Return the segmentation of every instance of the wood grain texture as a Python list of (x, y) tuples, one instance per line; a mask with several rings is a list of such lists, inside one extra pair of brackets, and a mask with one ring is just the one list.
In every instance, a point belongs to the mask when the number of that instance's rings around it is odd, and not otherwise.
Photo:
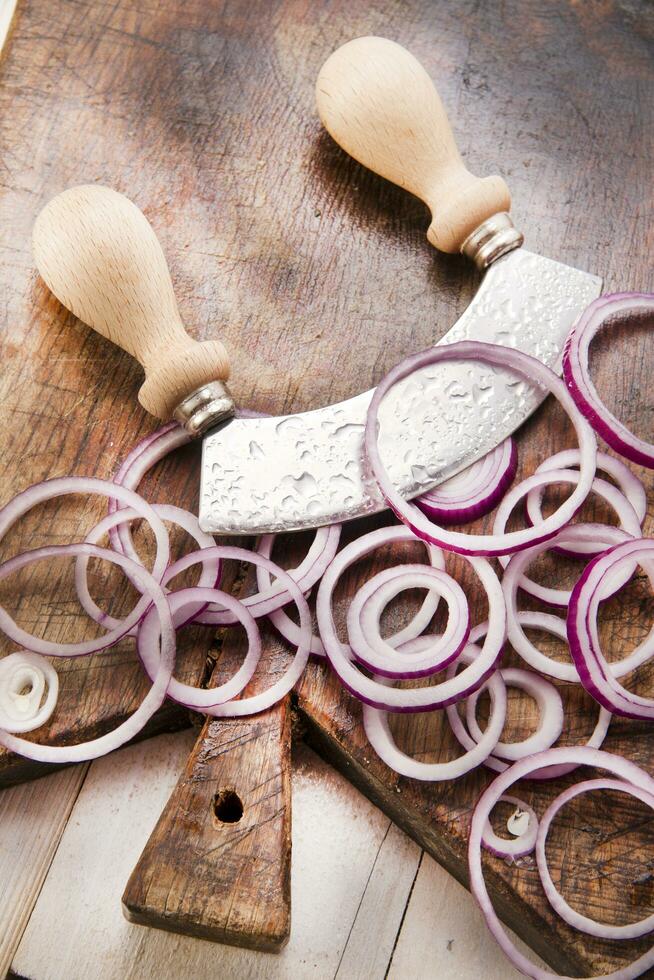
[[(134, 2), (59, 4), (27, 1), (18, 12), (10, 49), (0, 67), (0, 144), (4, 169), (0, 207), (0, 274), (3, 283), (2, 484), (4, 498), (38, 478), (70, 472), (109, 475), (127, 446), (151, 425), (135, 402), (139, 374), (129, 360), (64, 313), (33, 273), (28, 247), (31, 225), (42, 203), (71, 183), (100, 181), (130, 195), (154, 224), (170, 263), (183, 320), (198, 341), (220, 333), (232, 355), (232, 390), (240, 403), (269, 412), (305, 409), (350, 396), (373, 384), (407, 353), (426, 347), (443, 334), (473, 295), (478, 276), (461, 258), (437, 256), (423, 240), (429, 217), (421, 203), (355, 164), (323, 133), (313, 106), (313, 84), (327, 55), (358, 34), (385, 34), (412, 50), (435, 80), (465, 159), (473, 173), (503, 172), (512, 189), (514, 217), (532, 249), (604, 276), (607, 289), (651, 288), (653, 113), (651, 93), (654, 16), (650, 4), (616, 0), (576, 6), (557, 0), (497, 4), (340, 0), (308, 5), (300, 0), (219, 7), (195, 1), (185, 4), (183, 20), (171, 0), (148, 8)], [(298, 703), (315, 742), (459, 878), (465, 880), (464, 844), (470, 809), (485, 775), (451, 785), (419, 788), (392, 777), (361, 742), (358, 709), (323, 668), (311, 667)], [(567, 807), (553, 834), (552, 865), (563, 869), (567, 897), (606, 918), (651, 911), (646, 840), (651, 823), (622, 799)], [(533, 868), (511, 868), (489, 860), (489, 880), (501, 914), (554, 965), (571, 971), (612, 966), (636, 955), (637, 942), (620, 952), (556, 925), (545, 908)], [(110, 723), (142, 696), (143, 682), (133, 660), (112, 655), (66, 672), (59, 733)], [(647, 331), (617, 331), (597, 341), (599, 386), (623, 418), (648, 431), (649, 339)], [(13, 595), (22, 623), (63, 635), (78, 618), (75, 602), (43, 604), (22, 588)], [(197, 483), (190, 450), (160, 468), (148, 490), (150, 498), (190, 504)], [(549, 403), (520, 436), (524, 472), (564, 441), (565, 429)], [(634, 641), (634, 623), (649, 613), (651, 602), (640, 579), (632, 596), (607, 611), (606, 638), (615, 650)], [(447, 752), (439, 718), (400, 722), (400, 744), (428, 758)], [(614, 723), (607, 744), (651, 767), (651, 736), (645, 725)], [(6, 543), (7, 553), (54, 534), (53, 508)], [(594, 710), (587, 700), (568, 695), (569, 738), (589, 732)], [(82, 518), (60, 511), (57, 533), (73, 534)], [(527, 710), (515, 705), (515, 732), (528, 722)]]
[(155, 233), (141, 211), (126, 197), (107, 187), (80, 184), (55, 196), (37, 216), (32, 237), (34, 261), (41, 276), (58, 300), (85, 323), (135, 357), (144, 368), (146, 379), (139, 392), (139, 400), (145, 409), (159, 419), (169, 420), (180, 402), (198, 388), (212, 381), (229, 377), (229, 365), (224, 347), (220, 341), (195, 342), (188, 336), (181, 321), (166, 260)]

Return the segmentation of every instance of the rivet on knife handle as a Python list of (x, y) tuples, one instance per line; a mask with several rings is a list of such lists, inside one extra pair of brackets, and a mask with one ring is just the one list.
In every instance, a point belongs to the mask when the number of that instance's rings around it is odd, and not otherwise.
[(439, 250), (450, 253), (465, 252), (482, 270), (501, 255), (522, 244), (523, 237), (514, 227), (507, 213), (511, 203), (509, 190), (501, 176), (478, 178), (467, 170), (457, 149), (448, 119), (438, 94), (428, 74), (415, 57), (397, 43), (380, 37), (362, 37), (348, 42), (331, 55), (321, 69), (316, 86), (317, 107), (323, 124), (338, 144), (363, 165), (418, 196), (428, 205), (432, 213), (432, 221), (427, 233), (429, 241)]
[(60, 302), (92, 328), (134, 356), (144, 368), (146, 378), (139, 392), (139, 401), (148, 412), (160, 419), (177, 418), (194, 436), (234, 414), (234, 404), (224, 383), (229, 375), (229, 360), (221, 341), (196, 342), (188, 336), (181, 321), (167, 264), (159, 241), (143, 213), (125, 196), (103, 186), (84, 185), (70, 188), (52, 199), (38, 215), (33, 232), (33, 253), (39, 273)]

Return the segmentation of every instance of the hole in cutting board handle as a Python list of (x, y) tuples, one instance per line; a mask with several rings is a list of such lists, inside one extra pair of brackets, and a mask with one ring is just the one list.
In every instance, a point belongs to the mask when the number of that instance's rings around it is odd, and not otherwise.
[(239, 822), (243, 815), (244, 810), (242, 801), (234, 789), (228, 788), (220, 791), (213, 796), (213, 809), (215, 817), (219, 823), (235, 823)]

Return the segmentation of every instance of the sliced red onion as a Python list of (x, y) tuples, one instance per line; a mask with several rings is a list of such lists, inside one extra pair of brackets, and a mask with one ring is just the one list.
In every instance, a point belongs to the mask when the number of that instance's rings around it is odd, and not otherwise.
[(587, 567), (573, 590), (567, 618), (567, 628), (570, 650), (582, 684), (597, 701), (613, 713), (636, 719), (650, 720), (654, 718), (654, 700), (634, 694), (620, 684), (616, 677), (624, 675), (624, 664), (632, 661), (632, 667), (651, 657), (654, 652), (654, 628), (629, 657), (619, 663), (620, 671), (616, 670), (616, 665), (607, 663), (602, 652), (598, 636), (597, 617), (599, 603), (607, 596), (607, 587), (613, 589), (616, 574), (620, 573), (625, 565), (630, 568), (635, 560), (645, 566), (654, 556), (654, 539), (638, 539), (623, 542), (593, 560)]
[[(516, 742), (506, 743), (498, 740), (491, 754), (501, 760), (514, 761), (550, 747), (558, 740), (563, 729), (564, 715), (562, 699), (557, 689), (548, 681), (538, 675), (519, 668), (501, 668), (499, 671), (506, 686), (515, 687), (523, 691), (535, 700), (539, 713), (538, 729), (528, 737)], [(473, 739), (478, 743), (484, 734), (478, 724), (476, 717), (476, 712), (480, 691), (471, 693), (466, 702), (466, 719), (468, 730)]]
[[(360, 664), (378, 675), (399, 680), (428, 676), (444, 668), (458, 657), (467, 642), (469, 634), (469, 619), (467, 599), (459, 584), (443, 570), (421, 565), (400, 565), (380, 572), (362, 586), (351, 601), (347, 616), (347, 627), (350, 646), (355, 658)], [(426, 589), (445, 601), (448, 608), (448, 619), (444, 633), (414, 652), (410, 653), (381, 637), (381, 617), (388, 603), (398, 595), (410, 589)]]
[[(191, 587), (169, 594), (168, 599), (174, 627), (178, 629), (194, 620), (197, 610), (206, 608), (209, 603), (216, 604), (229, 610), (245, 630), (248, 642), (248, 650), (241, 667), (230, 680), (214, 688), (199, 688), (171, 679), (166, 693), (170, 698), (194, 710), (205, 711), (238, 696), (253, 676), (261, 655), (261, 642), (257, 623), (242, 601), (231, 595), (216, 589), (203, 587)], [(151, 608), (140, 625), (137, 636), (137, 652), (149, 676), (153, 678), (158, 670), (160, 627), (155, 608)]]
[[(518, 615), (518, 620), (521, 625), (538, 627), (562, 639), (567, 639), (566, 626), (564, 621), (553, 615), (537, 611), (521, 611)], [(474, 746), (477, 736), (472, 737), (458, 713), (456, 705), (451, 705), (446, 710), (453, 733), (462, 746), (469, 750)], [(591, 735), (586, 743), (589, 747), (600, 748), (607, 733), (612, 716), (610, 712), (600, 706), (598, 720)], [(546, 768), (530, 776), (535, 780), (547, 780), (561, 777), (573, 771), (577, 766), (559, 766)], [(505, 771), (509, 765), (493, 752), (483, 763), (489, 769), (499, 773)], [(474, 629), (472, 634), (476, 641), (484, 635), (485, 623)], [(501, 677), (505, 678), (505, 670), (497, 670)], [(471, 696), (477, 700), (477, 695)]]
[(532, 853), (535, 846), (539, 823), (533, 808), (519, 799), (509, 795), (504, 795), (497, 801), (511, 803), (518, 808), (507, 823), (507, 827), (511, 833), (511, 822), (519, 811), (520, 816), (526, 815), (528, 819), (527, 830), (510, 839), (501, 837), (495, 833), (489, 819), (483, 833), (482, 840), (483, 847), (497, 857), (514, 860)]
[[(398, 748), (391, 732), (387, 712), (364, 704), (363, 709), (363, 722), (366, 735), (374, 750), (389, 767), (400, 775), (424, 781), (439, 781), (458, 778), (478, 767), (493, 750), (504, 726), (506, 711), (506, 690), (497, 672), (493, 672), (485, 682), (482, 689), (488, 691), (490, 698), (490, 713), (488, 725), (479, 742), (473, 745), (463, 756), (447, 762), (437, 763), (426, 763), (411, 757)], [(423, 636), (408, 642), (409, 651), (400, 647), (401, 652), (418, 651), (430, 645), (434, 638)], [(460, 663), (471, 664), (481, 653), (480, 648), (471, 643), (461, 654)], [(393, 682), (387, 678), (378, 676), (374, 679), (381, 685), (389, 687)]]
[(431, 686), (411, 689), (400, 689), (389, 687), (363, 674), (352, 661), (352, 654), (348, 646), (339, 640), (332, 613), (332, 597), (338, 581), (345, 570), (358, 560), (383, 545), (393, 541), (411, 539), (411, 531), (402, 527), (376, 529), (350, 544), (336, 555), (324, 575), (317, 594), (316, 610), (320, 635), (331, 664), (344, 686), (363, 702), (382, 709), (403, 712), (423, 711), (442, 707), (467, 696), (485, 681), (494, 668), (504, 643), (506, 626), (506, 612), (500, 583), (490, 563), (484, 559), (471, 557), (467, 559), (481, 581), (488, 597), (489, 613), (488, 631), (480, 654), (461, 674)]
[(431, 520), (443, 525), (450, 524), (460, 524), (472, 521), (490, 512), (501, 499), (513, 481), (517, 468), (517, 449), (514, 441), (510, 436), (490, 452), (458, 474), (417, 498), (414, 502)]
[[(97, 758), (121, 746), (135, 737), (164, 701), (173, 670), (175, 659), (175, 633), (167, 600), (160, 586), (151, 573), (125, 555), (86, 543), (44, 547), (18, 556), (0, 565), (0, 579), (6, 576), (8, 568), (15, 570), (43, 559), (84, 556), (102, 559), (116, 564), (127, 572), (143, 594), (145, 606), (154, 605), (160, 618), (161, 628), (161, 640), (157, 654), (157, 670), (151, 687), (143, 702), (129, 718), (110, 733), (77, 745), (57, 747), (37, 744), (0, 729), (0, 743), (9, 750), (34, 761), (52, 763), (73, 763)], [(70, 656), (70, 648), (77, 648), (79, 644), (53, 644), (55, 655)], [(3, 620), (7, 618), (4, 610), (0, 610)], [(77, 649), (75, 655), (81, 655)]]
[[(279, 581), (283, 591), (288, 593), (297, 606), (299, 614), (299, 643), (291, 664), (278, 681), (261, 693), (237, 701), (204, 707), (203, 712), (218, 717), (235, 717), (258, 713), (273, 705), (289, 692), (301, 676), (308, 661), (312, 628), (311, 613), (301, 588), (286, 571), (264, 556), (239, 547), (225, 546), (215, 546), (181, 557), (167, 569), (163, 579), (164, 585), (184, 570), (208, 559), (231, 560), (251, 563), (265, 568)], [(191, 707), (199, 689), (175, 681), (176, 700)], [(248, 607), (246, 599), (240, 602), (253, 617), (256, 606)], [(229, 615), (233, 617), (235, 613), (230, 608)], [(151, 666), (146, 665), (146, 669), (150, 672)]]
[(11, 733), (25, 733), (38, 728), (49, 720), (56, 706), (58, 696), (59, 682), (57, 672), (47, 659), (28, 651), (18, 651), (8, 655), (0, 660), (0, 728)]
[[(639, 537), (641, 532), (641, 523), (634, 509), (621, 491), (607, 482), (595, 477), (592, 483), (591, 492), (601, 496), (615, 511), (620, 521), (621, 529), (633, 537)], [(529, 497), (529, 494), (553, 483), (569, 483), (574, 484), (578, 481), (579, 475), (578, 471), (561, 469), (538, 472), (514, 488), (516, 498)], [(570, 599), (570, 591), (550, 588), (537, 583), (523, 573), (520, 577), (519, 586), (522, 590), (544, 602), (566, 608)], [(510, 515), (511, 511), (502, 504), (498, 510), (493, 530), (502, 534)], [(598, 550), (597, 545), (602, 543), (602, 538), (594, 539), (588, 531), (578, 539), (580, 547), (588, 545), (595, 554)], [(499, 558), (501, 564), (506, 568), (509, 562), (509, 556)], [(578, 525), (569, 525), (564, 529), (565, 533)], [(544, 550), (552, 549), (552, 538), (547, 546)], [(598, 527), (598, 525), (586, 524), (586, 528)], [(631, 577), (632, 572), (627, 575), (625, 582)]]
[(591, 341), (611, 316), (654, 315), (654, 294), (618, 293), (600, 297), (588, 306), (576, 322), (567, 339), (563, 355), (563, 373), (565, 381), (577, 406), (599, 435), (617, 452), (634, 463), (654, 469), (654, 445), (638, 438), (608, 410), (602, 401), (590, 377), (589, 362), (589, 349)]
[[(641, 528), (647, 512), (647, 499), (645, 489), (640, 479), (620, 460), (605, 453), (597, 452), (597, 470), (604, 472), (613, 479), (634, 510)], [(535, 473), (558, 469), (571, 469), (579, 466), (580, 454), (578, 449), (569, 449), (557, 453), (539, 465)], [(541, 507), (543, 492), (543, 487), (529, 492), (526, 499), (527, 512), (532, 524), (539, 524), (543, 519)], [(575, 549), (556, 549), (557, 553), (573, 558), (593, 556), (601, 552), (590, 542), (580, 542)], [(630, 530), (622, 524), (623, 530)]]
[[(111, 616), (100, 609), (92, 598), (88, 588), (88, 561), (82, 556), (76, 561), (75, 574), (76, 590), (82, 606), (89, 616), (105, 628), (119, 628), (122, 621)], [(153, 504), (152, 509), (163, 520), (173, 523), (182, 528), (194, 539), (201, 548), (213, 547), (215, 543), (213, 538), (201, 530), (198, 520), (192, 513), (171, 505)], [(116, 528), (128, 524), (137, 519), (141, 519), (141, 515), (131, 508), (121, 508), (112, 512), (90, 531), (85, 540), (91, 543), (98, 543), (108, 531), (111, 540), (116, 540), (112, 533)], [(204, 561), (201, 575), (197, 585), (206, 588), (217, 588), (220, 581), (220, 564), (217, 559)], [(131, 553), (130, 557), (142, 564), (141, 560), (134, 548), (130, 538), (128, 547)], [(127, 553), (121, 540), (118, 550)], [(130, 630), (130, 635), (135, 635), (138, 625)]]
[[(524, 626), (541, 629), (567, 641), (567, 633), (562, 635), (562, 621), (552, 614), (536, 611), (517, 611), (517, 590), (522, 580), (524, 571), (537, 556), (551, 547), (552, 542), (543, 542), (529, 550), (513, 556), (506, 568), (502, 582), (507, 609), (508, 639), (511, 645), (526, 663), (547, 676), (579, 684), (580, 676), (574, 663), (563, 663), (552, 659), (541, 652), (524, 633)], [(580, 524), (568, 526), (553, 541), (567, 546), (570, 542), (574, 547), (580, 541), (589, 540), (611, 547), (622, 542), (634, 541), (620, 529), (609, 526)], [(644, 663), (654, 654), (654, 639), (648, 639), (623, 660), (612, 664), (609, 671), (616, 677), (622, 676)], [(630, 577), (634, 568), (633, 563), (620, 570), (619, 580), (608, 579), (610, 586), (614, 591)], [(654, 588), (654, 570), (650, 562), (647, 567), (651, 582)], [(604, 591), (601, 598), (606, 598), (611, 593)]]
[[(498, 556), (521, 550), (551, 537), (571, 520), (590, 491), (595, 471), (596, 441), (592, 429), (578, 411), (564, 384), (551, 370), (538, 360), (516, 349), (471, 341), (435, 347), (408, 358), (391, 371), (376, 388), (371, 401), (366, 423), (364, 442), (367, 457), (374, 476), (387, 503), (401, 520), (419, 537), (448, 550), (464, 555)], [(431, 522), (415, 504), (405, 501), (395, 488), (382, 462), (378, 445), (378, 419), (379, 407), (385, 395), (395, 384), (414, 372), (429, 365), (446, 361), (471, 359), (502, 369), (514, 371), (524, 379), (547, 389), (556, 397), (569, 416), (577, 434), (582, 461), (578, 481), (570, 497), (539, 526), (497, 535), (474, 535), (446, 530)], [(501, 504), (510, 513), (518, 497), (511, 489)]]
[[(312, 545), (304, 559), (296, 569), (288, 570), (287, 574), (297, 583), (303, 593), (307, 593), (320, 578), (336, 552), (340, 537), (341, 525), (333, 525), (317, 529)], [(281, 587), (279, 583), (273, 584), (267, 566), (257, 565), (257, 579), (260, 591), (246, 597), (242, 600), (256, 619), (265, 615), (269, 617), (292, 600), (288, 590)], [(228, 611), (219, 609), (215, 610), (208, 609), (197, 621), (204, 624), (223, 625), (232, 625), (234, 621), (232, 616)], [(257, 553), (269, 558), (276, 535), (266, 535), (260, 541)], [(298, 646), (297, 639), (292, 643)]]
[[(162, 578), (169, 559), (168, 535), (164, 525), (151, 506), (133, 491), (106, 481), (93, 478), (68, 477), (56, 479), (37, 484), (13, 498), (0, 512), (0, 540), (17, 520), (38, 504), (57, 497), (75, 493), (101, 495), (118, 501), (134, 510), (149, 523), (154, 533), (157, 545), (157, 552), (151, 576), (155, 581)], [(0, 627), (11, 640), (35, 653), (63, 657), (83, 656), (108, 648), (127, 635), (141, 619), (152, 601), (149, 588), (129, 614), (113, 629), (99, 638), (78, 643), (54, 643), (31, 635), (18, 626), (5, 610), (0, 607)], [(28, 552), (5, 561), (0, 567), (0, 580), (32, 562), (35, 552)], [(90, 547), (91, 551), (79, 550), (77, 554), (91, 556), (100, 552), (102, 556), (111, 555), (110, 560), (121, 566), (130, 577), (132, 566), (141, 563), (130, 558), (128, 563), (121, 564), (114, 552)], [(68, 554), (59, 546), (53, 546), (52, 556)], [(49, 549), (39, 549), (45, 558)], [(133, 582), (146, 581), (141, 576)]]
[(612, 940), (627, 940), (639, 938), (654, 931), (654, 913), (637, 922), (621, 925), (613, 925), (598, 922), (583, 915), (572, 908), (557, 890), (550, 875), (546, 854), (546, 842), (549, 829), (553, 820), (564, 805), (581, 794), (597, 790), (614, 790), (624, 793), (637, 799), (654, 809), (654, 795), (637, 786), (618, 779), (601, 778), (588, 780), (568, 788), (551, 803), (541, 819), (536, 842), (536, 859), (542, 885), (551, 907), (566, 923), (578, 930), (601, 939)]
[[(387, 641), (393, 645), (400, 645), (421, 635), (428, 626), (438, 607), (439, 596), (432, 592), (428, 592), (419, 610), (404, 628)], [(267, 615), (269, 619), (284, 638), (293, 645), (298, 645), (299, 627), (280, 609)], [(441, 550), (408, 534), (403, 540), (424, 545), (432, 567), (444, 569), (444, 558)], [(275, 535), (266, 535), (261, 538), (258, 548), (258, 552), (270, 558)], [(272, 580), (265, 569), (257, 568), (258, 585), (261, 591), (270, 587)], [(324, 646), (319, 635), (313, 635), (311, 641), (311, 653), (321, 657), (325, 656)], [(340, 525), (333, 525), (328, 529), (339, 528), (335, 544), (330, 545), (329, 564), (334, 558), (340, 536)]]
[[(589, 765), (608, 771), (626, 784), (636, 787), (649, 795), (654, 795), (654, 780), (641, 768), (621, 757), (602, 751), (585, 747), (552, 748), (526, 759), (520, 760), (498, 776), (482, 794), (474, 811), (470, 829), (468, 855), (471, 890), (480, 907), (490, 931), (511, 963), (526, 976), (538, 980), (555, 980), (558, 975), (533, 964), (516, 946), (505, 930), (494, 909), (484, 880), (481, 853), (482, 843), (492, 809), (496, 804), (517, 781), (542, 768), (563, 765)], [(630, 965), (607, 974), (596, 980), (633, 980), (654, 964), (654, 946)]]

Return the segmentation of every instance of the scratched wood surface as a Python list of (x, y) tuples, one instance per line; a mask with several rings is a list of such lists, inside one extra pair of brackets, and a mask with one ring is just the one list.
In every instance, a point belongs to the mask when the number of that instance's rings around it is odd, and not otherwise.
[[(436, 256), (424, 240), (427, 218), (423, 205), (355, 165), (321, 132), (313, 105), (313, 82), (323, 60), (337, 45), (361, 33), (383, 33), (412, 48), (436, 80), (471, 169), (504, 173), (514, 194), (514, 219), (526, 230), (528, 247), (603, 275), (608, 289), (651, 288), (652, 9), (645, 3), (453, 5), (442, 2), (260, 3), (219, 6), (165, 2), (149, 9), (135, 2), (57, 4), (49, 0), (22, 4), (0, 70), (0, 145), (3, 169), (0, 234), (3, 294), (2, 499), (40, 478), (72, 473), (108, 476), (129, 445), (153, 426), (135, 402), (140, 378), (131, 361), (62, 312), (32, 270), (28, 241), (33, 218), (47, 198), (71, 183), (97, 180), (130, 194), (153, 222), (171, 265), (182, 314), (196, 338), (206, 338), (219, 327), (233, 355), (233, 393), (247, 406), (274, 412), (313, 407), (348, 396), (374, 383), (405, 354), (439, 338), (471, 298), (478, 278), (462, 259)], [(465, 880), (464, 845), (470, 808), (485, 776), (425, 788), (391, 776), (362, 741), (357, 707), (322, 667), (314, 666), (302, 686), (297, 701), (310, 739), (461, 880)], [(564, 892), (574, 904), (615, 922), (649, 913), (654, 906), (650, 820), (624, 797), (606, 797), (569, 806), (552, 833), (552, 867), (562, 871)], [(488, 860), (489, 880), (501, 914), (553, 965), (567, 970), (606, 969), (636, 955), (643, 943), (622, 950), (584, 938), (555, 923), (544, 905), (533, 868), (513, 868)], [(66, 666), (60, 710), (44, 737), (54, 740), (105, 729), (134, 707), (146, 687), (128, 649)], [(600, 346), (597, 367), (601, 390), (642, 431), (648, 430), (648, 331), (622, 331)], [(1, 599), (27, 626), (56, 639), (84, 629), (66, 577), (50, 567), (3, 586)], [(44, 507), (3, 542), (3, 554), (55, 540), (71, 540), (102, 511), (102, 503), (84, 509)], [(604, 632), (610, 649), (625, 649), (652, 610), (641, 579), (605, 612)], [(146, 489), (150, 498), (192, 504), (196, 488), (192, 449), (161, 467)], [(570, 436), (549, 404), (520, 436), (523, 472)], [(438, 717), (397, 721), (399, 744), (428, 758), (454, 752)], [(652, 763), (647, 727), (617, 722), (606, 743), (647, 765)], [(574, 693), (568, 697), (569, 738), (580, 738), (592, 728), (593, 705)], [(178, 675), (199, 678), (205, 674), (206, 633), (199, 644), (191, 634)], [(532, 722), (529, 702), (511, 701), (514, 737)], [(1, 769), (6, 782), (33, 772), (4, 757)], [(523, 795), (541, 799), (553, 790), (524, 787)], [(483, 604), (472, 590), (474, 615), (483, 617)], [(116, 586), (113, 609), (129, 600)], [(378, 567), (357, 568), (348, 584)], [(97, 585), (106, 589), (105, 569), (96, 569)], [(175, 710), (158, 724), (181, 723)], [(271, 642), (268, 656), (283, 656)], [(647, 671), (636, 682), (647, 688)]]

